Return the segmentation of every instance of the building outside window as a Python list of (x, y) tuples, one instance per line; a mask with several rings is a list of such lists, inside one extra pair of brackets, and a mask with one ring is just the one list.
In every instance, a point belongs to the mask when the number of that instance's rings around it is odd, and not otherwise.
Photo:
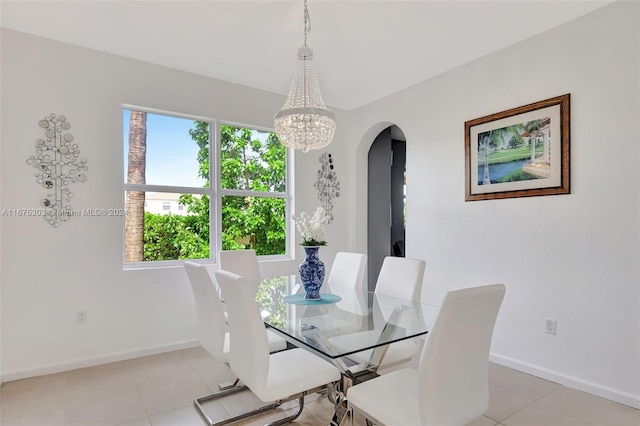
[(290, 198), (287, 182), (287, 152), (273, 132), (211, 120), (146, 111), (139, 108), (124, 108), (123, 113), (124, 160), (124, 194), (126, 211), (124, 237), (124, 262), (130, 264), (159, 261), (175, 261), (185, 259), (215, 259), (217, 251), (252, 248), (261, 256), (281, 256), (286, 254), (287, 227)]

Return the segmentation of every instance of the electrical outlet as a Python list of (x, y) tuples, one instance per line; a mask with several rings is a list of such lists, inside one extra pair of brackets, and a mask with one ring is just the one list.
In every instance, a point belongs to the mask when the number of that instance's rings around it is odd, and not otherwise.
[(555, 319), (550, 318), (546, 318), (545, 329), (546, 334), (556, 335), (557, 327), (557, 320)]
[(86, 324), (87, 322), (87, 311), (85, 310), (80, 310), (82, 311), (78, 311), (77, 314), (76, 320), (78, 324)]

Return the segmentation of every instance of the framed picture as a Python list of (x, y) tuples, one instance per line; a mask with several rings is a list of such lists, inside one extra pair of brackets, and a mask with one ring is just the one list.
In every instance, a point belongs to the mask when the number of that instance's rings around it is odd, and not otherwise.
[(570, 193), (569, 141), (570, 137), (570, 94), (559, 96), (465, 122), (465, 154), (466, 190), (465, 201), (510, 198)]

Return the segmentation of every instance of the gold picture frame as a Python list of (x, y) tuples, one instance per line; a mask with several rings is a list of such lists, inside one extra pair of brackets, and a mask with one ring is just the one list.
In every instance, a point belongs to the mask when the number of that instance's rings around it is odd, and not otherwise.
[(570, 193), (570, 161), (569, 156), (570, 134), (570, 93), (475, 119), (465, 122), (465, 160), (466, 188), (465, 201), (485, 200), (550, 195)]

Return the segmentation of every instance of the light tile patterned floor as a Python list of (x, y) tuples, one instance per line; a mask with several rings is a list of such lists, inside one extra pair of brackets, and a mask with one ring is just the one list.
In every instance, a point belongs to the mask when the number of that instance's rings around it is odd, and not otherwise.
[[(0, 425), (5, 426), (115, 426), (204, 426), (192, 404), (193, 399), (216, 389), (218, 383), (230, 380), (234, 377), (227, 366), (216, 362), (200, 347), (78, 370), (5, 383), (0, 388)], [(492, 364), (490, 371), (490, 404), (486, 415), (471, 423), (474, 426), (640, 426), (640, 410), (606, 400), (510, 369)], [(224, 418), (262, 404), (251, 392), (245, 392), (206, 404), (206, 411), (215, 418)], [(315, 394), (307, 397), (304, 411), (294, 424), (309, 426), (328, 425), (333, 405), (322, 395)], [(241, 425), (262, 425), (295, 409), (295, 403), (289, 403), (277, 410), (236, 424)], [(364, 425), (364, 419), (357, 417), (356, 425)]]

